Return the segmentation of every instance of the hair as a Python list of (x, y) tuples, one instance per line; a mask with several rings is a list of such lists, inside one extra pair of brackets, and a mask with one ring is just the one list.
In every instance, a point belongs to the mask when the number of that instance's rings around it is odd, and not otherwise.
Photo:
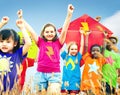
[(100, 45), (96, 44), (95, 44), (91, 46), (90, 49), (90, 54), (91, 52), (93, 47), (99, 47), (100, 49), (101, 54), (102, 53), (102, 49)]
[(109, 39), (115, 39), (117, 44), (118, 41), (118, 38), (114, 36), (110, 36), (112, 37), (109, 37)]
[(57, 31), (55, 26), (53, 24), (49, 23), (45, 25), (44, 24), (42, 31), (41, 32), (41, 36), (46, 42), (47, 40), (44, 36), (43, 34), (46, 28), (50, 26), (54, 28), (54, 30), (56, 33), (56, 34), (52, 41), (56, 41), (58, 37), (57, 35)]
[(13, 52), (15, 52), (20, 46), (20, 38), (16, 31), (12, 29), (4, 29), (0, 31), (0, 40), (5, 40), (11, 37), (13, 37), (11, 38), (15, 41), (13, 42), (17, 42), (17, 45), (13, 48)]
[(78, 44), (75, 42), (70, 42), (67, 46), (68, 53), (69, 55), (70, 47), (75, 44), (75, 46), (76, 44), (78, 48)]

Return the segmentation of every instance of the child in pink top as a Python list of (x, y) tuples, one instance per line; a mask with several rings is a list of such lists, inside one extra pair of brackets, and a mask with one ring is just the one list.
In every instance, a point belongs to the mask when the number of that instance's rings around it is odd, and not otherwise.
[[(59, 38), (58, 39), (56, 27), (53, 24), (49, 23), (44, 26), (41, 32), (41, 37), (38, 37), (34, 31), (28, 23), (23, 19), (24, 22), (26, 27), (30, 33), (32, 37), (32, 38), (36, 43), (39, 49), (38, 60), (37, 73), (35, 75), (34, 82), (36, 89), (37, 92), (39, 93), (43, 93), (43, 92), (48, 94), (49, 95), (59, 95), (61, 90), (60, 91), (61, 85), (61, 81), (60, 64), (60, 50), (62, 47), (65, 41), (66, 37), (67, 30), (71, 19), (74, 7), (70, 4), (69, 6), (68, 4), (68, 12), (63, 26), (62, 31)], [(20, 17), (22, 17), (22, 12), (21, 10)]]

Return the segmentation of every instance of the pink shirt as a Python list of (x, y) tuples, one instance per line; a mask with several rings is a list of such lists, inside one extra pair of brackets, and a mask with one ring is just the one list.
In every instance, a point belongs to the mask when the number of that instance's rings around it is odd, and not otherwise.
[(62, 47), (62, 46), (59, 41), (58, 39), (54, 42), (47, 42), (43, 39), (39, 37), (38, 39), (38, 43), (37, 44), (39, 49), (38, 62), (37, 71), (40, 72), (51, 72), (49, 73), (54, 72), (60, 72), (60, 50)]

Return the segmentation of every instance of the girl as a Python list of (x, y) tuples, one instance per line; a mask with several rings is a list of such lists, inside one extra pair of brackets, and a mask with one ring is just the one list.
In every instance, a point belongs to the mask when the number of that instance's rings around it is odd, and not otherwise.
[[(38, 60), (37, 73), (35, 74), (34, 83), (36, 87), (37, 92), (40, 93), (46, 93), (46, 90), (48, 93), (46, 94), (51, 95), (59, 95), (60, 93), (61, 80), (60, 75), (61, 77), (60, 68), (60, 50), (62, 47), (65, 41), (67, 31), (72, 15), (74, 7), (70, 4), (68, 7), (68, 11), (66, 19), (63, 26), (62, 31), (59, 38), (58, 39), (57, 32), (57, 31), (54, 25), (49, 23), (44, 26), (41, 32), (41, 37), (38, 37), (34, 31), (23, 18), (24, 24), (25, 22), (26, 27), (30, 33), (32, 38), (35, 42), (37, 45), (39, 49)], [(22, 12), (20, 9), (19, 16), (21, 19), (22, 17)]]
[[(17, 81), (17, 76), (19, 73), (20, 72), (19, 69), (20, 64), (26, 55), (27, 52), (31, 44), (31, 40), (28, 35), (25, 28), (24, 29), (24, 25), (23, 23), (19, 18), (16, 22), (16, 24), (22, 32), (24, 36), (25, 42), (24, 46), (20, 48), (19, 36), (18, 36), (17, 32), (12, 29), (6, 29), (0, 30), (0, 80), (2, 84), (3, 82), (3, 89), (1, 85), (0, 92), (2, 93), (3, 90), (5, 93), (6, 89), (7, 91), (12, 90), (12, 89), (14, 85)], [(3, 26), (7, 23), (6, 19), (2, 19), (5, 21), (2, 21), (2, 26)]]
[(84, 39), (83, 34), (82, 32), (81, 37), (80, 49), (79, 51), (78, 44), (75, 42), (70, 42), (70, 44), (68, 46), (68, 53), (64, 51), (65, 52), (62, 52), (61, 56), (62, 58), (65, 62), (63, 69), (62, 85), (61, 91), (62, 93), (62, 95), (68, 95), (68, 93), (71, 95), (75, 95), (79, 93), (80, 89), (80, 81), (81, 77), (80, 79), (81, 74), (80, 69), (80, 62), (82, 55), (84, 43)]

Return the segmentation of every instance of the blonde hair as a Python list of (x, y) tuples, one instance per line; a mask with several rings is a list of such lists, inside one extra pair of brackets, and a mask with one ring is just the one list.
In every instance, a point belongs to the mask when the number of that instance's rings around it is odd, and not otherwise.
[(77, 45), (78, 48), (78, 43), (77, 43), (73, 41), (67, 44), (68, 55), (69, 54), (70, 48), (72, 45)]

